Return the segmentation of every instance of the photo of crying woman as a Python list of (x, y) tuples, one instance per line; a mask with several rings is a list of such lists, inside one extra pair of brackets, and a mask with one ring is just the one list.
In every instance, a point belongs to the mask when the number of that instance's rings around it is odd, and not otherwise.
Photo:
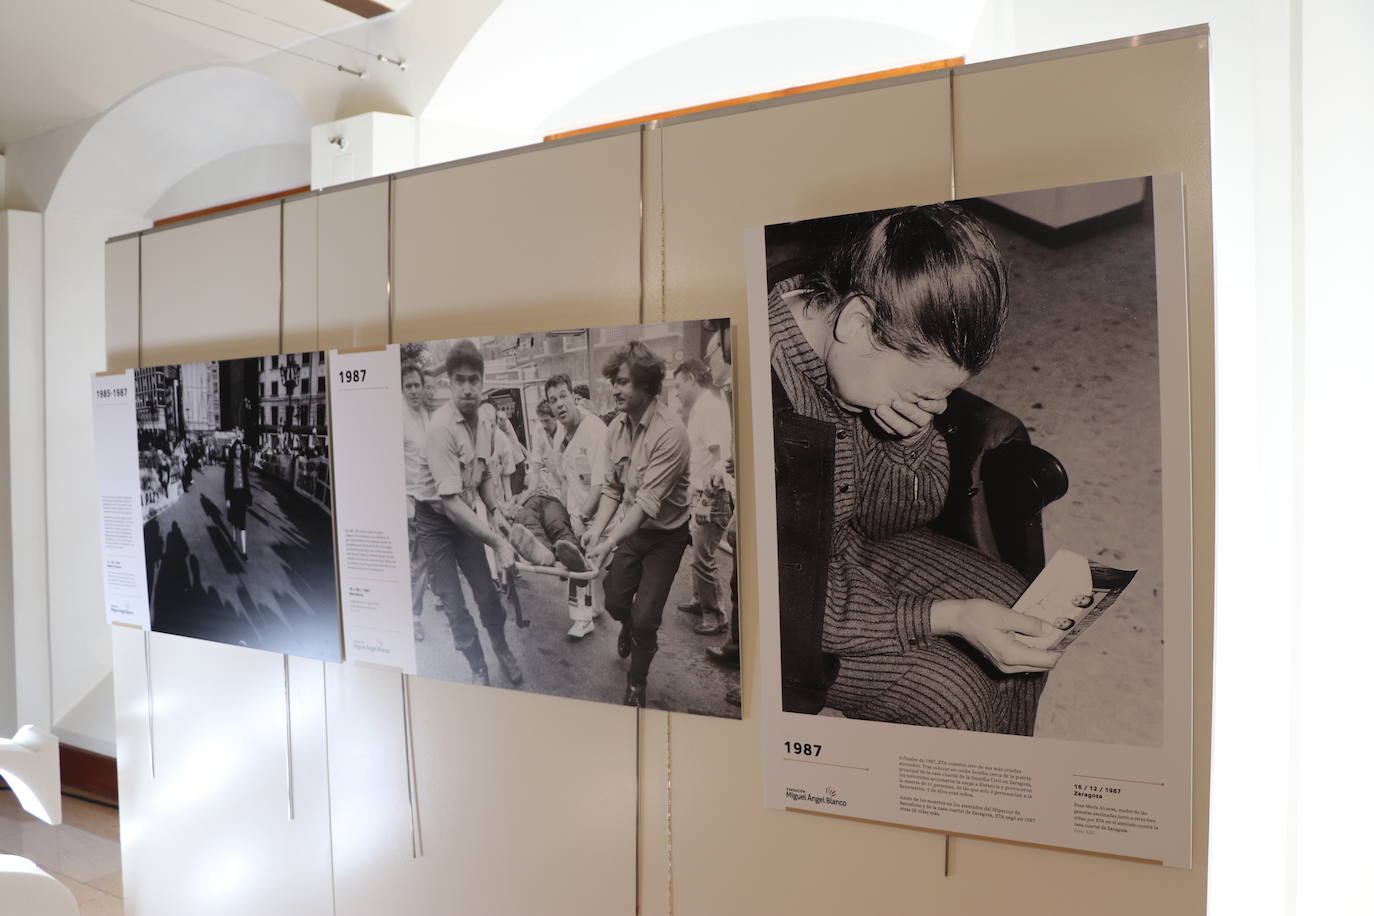
[[(1084, 481), (1029, 434), (1052, 391), (1066, 391), (1056, 406), (1070, 407), (1088, 372), (1102, 368), (1104, 355), (1069, 318), (1025, 302), (1014, 287), (1030, 262), (1043, 254), (1056, 284), (1103, 281), (1101, 271), (1064, 272), (1064, 259), (1091, 257), (1093, 245), (1121, 246), (1135, 224), (1126, 257), (1141, 266), (1140, 304), (1127, 307), (1126, 338), (1153, 334), (1152, 234), (1139, 220), (1148, 209), (1148, 181), (1137, 179), (1137, 202), (1073, 235), (1039, 236), (1031, 222), (988, 202), (941, 203), (772, 226), (765, 231), (778, 528), (783, 711), (840, 715), (855, 719), (1016, 735), (1043, 733), (1042, 697), (1065, 657), (1130, 657), (1146, 672), (1134, 679), (1141, 716), (1124, 731), (1098, 730), (1087, 718), (1112, 718), (1102, 710), (1055, 715), (1075, 723), (1061, 737), (1158, 744), (1158, 601), (1117, 607), (1135, 632), (1131, 641), (1114, 640), (1097, 652), (1078, 645), (1063, 653), (1034, 648), (1021, 641), (1054, 633), (1053, 625), (1010, 609), (1046, 562), (1042, 509)], [(1012, 363), (1032, 369), (1013, 384), (991, 372), (1017, 307), (1021, 336), (1082, 351), (1074, 369), (1021, 354)], [(1157, 562), (1159, 548), (1121, 545), (1109, 531), (1064, 526), (1056, 543), (1104, 562)], [(1055, 702), (1072, 708), (1093, 672), (1078, 666), (1072, 694)], [(1158, 435), (1157, 392), (1141, 406)], [(1157, 371), (1157, 358), (1146, 344), (1145, 378)], [(976, 384), (986, 371), (998, 402)]]

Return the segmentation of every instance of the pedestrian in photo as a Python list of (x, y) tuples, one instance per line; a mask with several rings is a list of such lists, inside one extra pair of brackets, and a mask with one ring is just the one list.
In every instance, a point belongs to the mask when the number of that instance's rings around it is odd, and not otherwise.
[(403, 413), (404, 465), (405, 469), (409, 558), (414, 634), (416, 641), (423, 641), (425, 635), (421, 619), (428, 576), (416, 521), (416, 495), (420, 490), (425, 447), (430, 421), (430, 412), (426, 404), (425, 378), (423, 369), (417, 361), (407, 361), (402, 364), (400, 376), (404, 408)]
[[(604, 584), (606, 611), (622, 625), (617, 644), (619, 656), (630, 659), (624, 704), (641, 707), (646, 706), (648, 673), (657, 648), (663, 608), (689, 540), (688, 472), (691, 452), (686, 429), (658, 400), (665, 375), (665, 362), (640, 341), (632, 341), (618, 348), (606, 362), (602, 372), (611, 384), (619, 413), (606, 429), (606, 469), (598, 511), (584, 537), (591, 563), (600, 566), (610, 561)], [(618, 521), (612, 526), (612, 519), (622, 507)]]
[(505, 636), (506, 612), (491, 577), (484, 548), (491, 547), (499, 569), (507, 569), (515, 562), (515, 553), (505, 533), (510, 527), (501, 510), (495, 452), (496, 427), (480, 418), (485, 361), (471, 341), (461, 340), (452, 347), (443, 365), (451, 400), (432, 414), (416, 491), (416, 520), (431, 587), (438, 596), (453, 633), (455, 648), (467, 658), (473, 683), (490, 684), (488, 668), (475, 623), (464, 598), (460, 571), (478, 607), (478, 614), (506, 678), (513, 685), (523, 684), (524, 676)]
[(233, 544), (244, 561), (248, 558), (246, 525), (248, 508), (253, 502), (251, 484), (251, 452), (243, 442), (241, 430), (236, 430), (235, 438), (227, 453), (225, 461), (224, 487), (228, 521), (231, 527)]
[(536, 407), (537, 424), (532, 433), (532, 442), (529, 452), (528, 486), (525, 492), (531, 494), (541, 491), (555, 493), (561, 492), (562, 486), (555, 441), (560, 427), (550, 403), (546, 397)]
[[(568, 511), (576, 534), (580, 537), (596, 514), (600, 501), (605, 472), (605, 449), (606, 427), (598, 417), (585, 411), (578, 403), (570, 378), (562, 373), (549, 378), (545, 385), (546, 396), (554, 411), (560, 426), (555, 445), (559, 453), (563, 488), (562, 500)], [(599, 609), (596, 594), (601, 588), (595, 584), (570, 581), (569, 598), (569, 614), (572, 622), (568, 636), (579, 640), (592, 632)]]
[(686, 423), (691, 449), (689, 477), (690, 520), (692, 543), (693, 600), (678, 607), (684, 612), (701, 616), (693, 631), (703, 635), (717, 635), (727, 630), (726, 617), (721, 608), (716, 553), (734, 511), (733, 500), (726, 484), (726, 465), (732, 456), (732, 423), (728, 407), (714, 389), (711, 371), (702, 360), (692, 359), (683, 362), (675, 371), (678, 396), (687, 416)]

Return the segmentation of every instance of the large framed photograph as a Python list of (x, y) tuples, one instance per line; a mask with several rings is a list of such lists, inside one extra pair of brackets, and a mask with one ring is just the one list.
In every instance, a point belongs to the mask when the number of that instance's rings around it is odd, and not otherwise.
[(759, 490), (768, 804), (1189, 865), (1191, 828), (1191, 530), (1186, 300), (1183, 282), (1181, 189), (1176, 178), (1149, 177), (851, 214), (766, 227), (749, 238), (753, 385), (770, 407), (755, 414), (761, 468), (774, 468), (776, 487)]
[(249, 358), (150, 367), (133, 370), (143, 548), (151, 625), (154, 631), (330, 661), (341, 660), (341, 636), (335, 576), (326, 366), (323, 350)]
[[(731, 328), (725, 319), (410, 342), (378, 351), (337, 354), (333, 379), (340, 440), (341, 524), (350, 658), (398, 666), (423, 676), (584, 699), (729, 717), (740, 715)], [(381, 467), (396, 486), (355, 500), (353, 481), (376, 480)], [(388, 544), (394, 563), (377, 567), (375, 541)], [(345, 426), (369, 430), (378, 443), (355, 442)], [(350, 586), (349, 576), (385, 581)]]

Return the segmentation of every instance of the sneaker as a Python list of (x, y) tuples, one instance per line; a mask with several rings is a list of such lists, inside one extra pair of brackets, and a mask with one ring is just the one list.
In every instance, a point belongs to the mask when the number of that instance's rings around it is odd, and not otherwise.
[(647, 705), (646, 690), (646, 685), (640, 684), (628, 683), (626, 689), (623, 704), (629, 706), (643, 708)]
[(567, 539), (560, 539), (554, 546), (554, 554), (557, 560), (570, 571), (577, 572), (585, 572), (588, 568), (585, 555), (578, 545)]
[(594, 621), (589, 620), (578, 620), (573, 623), (567, 634), (570, 638), (577, 639), (581, 639), (593, 631), (595, 627)]
[(488, 669), (484, 666), (479, 668), (475, 668), (471, 670), (470, 682), (475, 685), (486, 686), (490, 686), (490, 681)]
[(738, 669), (740, 664), (740, 655), (738, 646), (727, 643), (720, 646), (710, 646), (706, 648), (705, 653), (708, 660), (724, 667)]
[(511, 526), (509, 537), (511, 544), (521, 557), (538, 566), (552, 566), (555, 560), (554, 554), (537, 539), (524, 525), (517, 523)]
[(716, 635), (726, 632), (728, 626), (724, 615), (721, 611), (707, 608), (703, 610), (701, 621), (692, 630), (699, 635)]
[(520, 667), (512, 652), (507, 644), (502, 644), (493, 645), (493, 653), (496, 657), (506, 677), (513, 685), (518, 686), (523, 683), (524, 677)]

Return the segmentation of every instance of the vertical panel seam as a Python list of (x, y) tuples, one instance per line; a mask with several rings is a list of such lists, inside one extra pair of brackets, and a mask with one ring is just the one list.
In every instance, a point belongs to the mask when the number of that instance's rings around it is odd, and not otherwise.
[(283, 353), (285, 349), (284, 345), (285, 325), (285, 236), (284, 228), (285, 203), (281, 201), (278, 206), (279, 211), (278, 244), (278, 341), (277, 353)]
[(395, 194), (396, 179), (394, 175), (390, 175), (387, 182), (388, 199), (387, 204), (388, 227), (387, 238), (387, 343), (394, 343), (395, 289)]
[[(1305, 240), (1304, 121), (1303, 117), (1304, 71), (1303, 3), (1295, 1), (1290, 4), (1290, 74), (1289, 98), (1291, 147), (1292, 223), (1291, 291), (1293, 304), (1292, 335), (1293, 420), (1297, 435), (1292, 436), (1290, 454), (1296, 474), (1289, 512), (1294, 524), (1294, 543), (1302, 543), (1302, 510), (1303, 484), (1301, 443), (1306, 440), (1303, 406), (1306, 393)], [(1296, 820), (1300, 800), (1299, 777), (1299, 751), (1300, 725), (1298, 715), (1292, 715), (1289, 722), (1289, 747), (1287, 801), (1287, 815), (1290, 825)], [(1298, 912), (1299, 901), (1298, 874), (1299, 867), (1296, 831), (1289, 829), (1287, 841), (1285, 894), (1288, 912)], [(1289, 634), (1292, 641), (1289, 660), (1292, 672), (1291, 695), (1296, 701), (1301, 689), (1301, 628), (1298, 615), (1294, 615)], [(1295, 563), (1291, 587), (1294, 598), (1302, 594), (1301, 563)], [(1215, 451), (1215, 419), (1212, 444)], [(1213, 378), (1213, 398), (1217, 386)], [(1215, 627), (1215, 600), (1213, 614)], [(1213, 334), (1215, 340), (1215, 316)]]
[(328, 666), (321, 660), (320, 665), (322, 678), (321, 685), (322, 718), (324, 745), (326, 815), (330, 877), (331, 913), (337, 914), (337, 881), (335, 861), (332, 792), (331, 759), (329, 741), (328, 678)]

